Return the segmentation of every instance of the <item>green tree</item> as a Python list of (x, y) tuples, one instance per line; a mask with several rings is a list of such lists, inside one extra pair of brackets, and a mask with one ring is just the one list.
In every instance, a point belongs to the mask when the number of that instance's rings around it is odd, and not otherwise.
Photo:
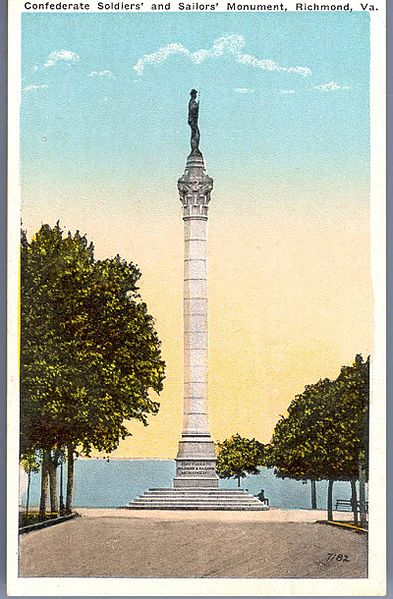
[(350, 449), (350, 458), (346, 465), (352, 488), (352, 500), (355, 516), (357, 520), (357, 511), (356, 480), (359, 480), (359, 501), (360, 525), (364, 527), (367, 523), (365, 485), (368, 480), (369, 440), (369, 377), (370, 357), (365, 360), (359, 353), (351, 366), (343, 366), (336, 382), (338, 390), (339, 401), (338, 408), (340, 420), (345, 421), (347, 428), (346, 432), (347, 438), (346, 442)]
[[(287, 417), (282, 416), (276, 425), (271, 442), (266, 453), (269, 466), (274, 467), (278, 477), (289, 477), (301, 480), (317, 480), (328, 479), (328, 519), (333, 520), (333, 481), (338, 480), (356, 481), (359, 477), (359, 465), (366, 462), (362, 457), (368, 446), (367, 436), (368, 424), (368, 359), (365, 363), (359, 354), (352, 366), (343, 366), (339, 376), (334, 382), (328, 379), (320, 380), (316, 384), (306, 386), (303, 393), (296, 396), (289, 406)], [(354, 515), (356, 511), (356, 498), (353, 497)], [(352, 484), (352, 495), (356, 494), (356, 486)]]
[(28, 453), (21, 457), (20, 462), (23, 469), (26, 473), (28, 478), (27, 481), (26, 500), (25, 513), (28, 517), (29, 509), (30, 496), (31, 480), (31, 474), (39, 471), (40, 463), (40, 459), (38, 453)]
[(328, 491), (328, 518), (332, 520), (332, 496), (333, 482), (337, 477), (337, 472), (334, 467), (337, 462), (334, 456), (334, 450), (337, 444), (333, 437), (334, 429), (333, 425), (334, 415), (334, 408), (332, 380), (325, 379), (319, 381), (315, 384), (306, 386), (304, 392), (296, 397), (290, 404), (287, 417), (282, 416), (276, 425), (268, 452), (268, 465), (275, 467), (275, 474), (282, 478), (289, 477), (298, 480), (319, 480), (325, 478), (329, 480)]
[[(94, 259), (93, 246), (78, 232), (64, 236), (59, 224), (52, 228), (45, 224), (29, 243), (22, 233), (21, 286), (22, 303), (21, 368), (21, 451), (41, 449), (46, 453), (42, 466), (50, 471), (60, 452), (67, 448), (68, 464), (66, 509), (70, 512), (72, 501), (74, 456), (78, 454), (90, 455), (93, 449), (109, 453), (117, 447), (120, 440), (130, 435), (126, 425), (126, 420), (137, 419), (147, 424), (148, 414), (156, 414), (160, 404), (149, 396), (151, 391), (161, 392), (165, 363), (161, 360), (160, 342), (154, 328), (154, 322), (139, 294), (137, 284), (141, 274), (136, 266), (118, 257), (101, 261)], [(46, 485), (43, 479), (42, 496), (46, 493)]]
[(222, 442), (216, 442), (216, 448), (217, 462), (216, 467), (217, 473), (220, 478), (236, 478), (238, 482), (238, 487), (240, 487), (240, 480), (248, 474), (258, 474), (259, 470), (258, 467), (263, 463), (264, 449), (264, 445), (255, 439), (250, 439), (242, 437), (238, 434), (236, 434), (227, 439)]

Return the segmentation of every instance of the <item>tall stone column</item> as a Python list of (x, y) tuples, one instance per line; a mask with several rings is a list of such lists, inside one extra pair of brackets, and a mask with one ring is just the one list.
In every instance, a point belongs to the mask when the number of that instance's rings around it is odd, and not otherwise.
[(215, 469), (216, 461), (213, 442), (209, 433), (207, 411), (208, 385), (208, 333), (207, 326), (208, 310), (207, 287), (207, 230), (208, 208), (213, 181), (207, 174), (205, 170), (203, 157), (200, 151), (194, 149), (188, 157), (184, 174), (178, 181), (178, 188), (183, 208), (184, 231), (185, 235), (184, 266), (184, 384), (183, 429), (176, 461), (176, 476), (174, 480), (174, 487), (218, 487), (218, 479)]
[(265, 510), (270, 508), (255, 497), (240, 489), (219, 489), (214, 446), (209, 432), (207, 412), (208, 390), (208, 325), (207, 260), (207, 231), (208, 207), (213, 186), (213, 181), (206, 173), (203, 156), (199, 148), (200, 134), (198, 125), (199, 105), (196, 90), (191, 90), (188, 108), (188, 123), (191, 128), (191, 151), (186, 162), (185, 172), (178, 181), (178, 188), (183, 210), (185, 239), (184, 262), (184, 386), (183, 427), (176, 462), (176, 475), (173, 481), (173, 488), (151, 488), (129, 503), (128, 509), (207, 510)]

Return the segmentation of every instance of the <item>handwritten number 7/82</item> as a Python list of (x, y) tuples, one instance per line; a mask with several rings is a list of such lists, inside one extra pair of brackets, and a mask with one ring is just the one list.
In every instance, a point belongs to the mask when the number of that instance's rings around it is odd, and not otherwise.
[(339, 554), (335, 553), (329, 553), (327, 554), (328, 558), (328, 561), (348, 562), (350, 561), (348, 557), (348, 555)]

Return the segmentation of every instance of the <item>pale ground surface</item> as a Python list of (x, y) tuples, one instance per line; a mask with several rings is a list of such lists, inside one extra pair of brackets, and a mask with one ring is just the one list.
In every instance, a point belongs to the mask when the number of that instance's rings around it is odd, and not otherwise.
[[(45, 529), (22, 535), (20, 545), (20, 576), (123, 577), (177, 577), (328, 578), (358, 578), (367, 576), (367, 536), (335, 527), (316, 523), (315, 519), (326, 519), (326, 512), (306, 510), (272, 510), (265, 512), (136, 511), (121, 509), (78, 509), (82, 517)], [(328, 561), (328, 553), (347, 554), (349, 562)], [(348, 519), (351, 514), (335, 513), (337, 519)]]
[[(287, 510), (275, 508), (271, 508), (267, 511), (199, 511), (154, 510), (142, 510), (83, 508), (77, 508), (77, 512), (84, 516), (106, 518), (106, 517), (139, 518), (151, 520), (167, 520), (171, 521), (184, 520), (195, 520), (229, 522), (314, 522), (318, 520), (326, 520), (326, 510), (303, 510), (299, 509)], [(334, 519), (344, 521), (352, 521), (352, 513), (348, 512), (334, 512)]]

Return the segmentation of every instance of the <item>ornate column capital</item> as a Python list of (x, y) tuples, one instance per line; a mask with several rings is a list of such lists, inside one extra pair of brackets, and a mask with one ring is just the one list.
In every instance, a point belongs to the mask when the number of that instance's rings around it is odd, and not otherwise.
[(204, 167), (202, 154), (200, 157), (188, 157), (185, 171), (182, 177), (178, 179), (178, 189), (183, 208), (183, 219), (193, 218), (206, 220), (208, 213), (208, 205), (210, 201), (210, 196), (213, 186), (213, 179), (207, 175)]

